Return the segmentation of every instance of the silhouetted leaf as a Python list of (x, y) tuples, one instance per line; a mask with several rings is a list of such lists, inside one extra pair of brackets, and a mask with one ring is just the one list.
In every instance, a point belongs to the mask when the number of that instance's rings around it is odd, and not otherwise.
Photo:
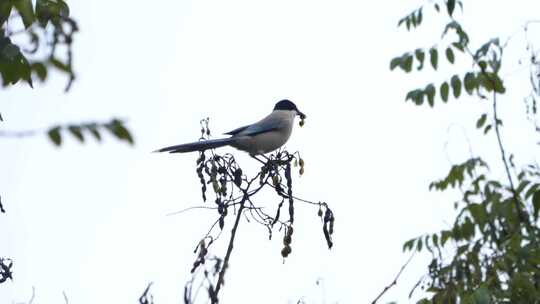
[(431, 48), (429, 52), (430, 54), (430, 60), (432, 67), (436, 70), (437, 70), (438, 62), (438, 53), (436, 48)]
[(62, 142), (62, 138), (60, 132), (60, 127), (58, 126), (59, 127), (54, 127), (50, 129), (49, 128), (48, 134), (47, 132), (49, 138), (56, 146), (60, 146)]
[(81, 127), (80, 126), (70, 125), (72, 126), (68, 126), (68, 128), (69, 132), (81, 142), (84, 142), (84, 137), (82, 133)]
[(474, 90), (477, 86), (477, 83), (476, 78), (474, 73), (470, 72), (468, 72), (464, 77), (464, 87), (466, 91), (469, 95), (472, 95), (474, 91)]
[(453, 50), (449, 47), (446, 50), (446, 56), (449, 62), (452, 64), (454, 63), (455, 58)]
[(11, 1), (9, 1), (3, 0), (5, 1), (0, 1), (0, 24), (4, 24), (10, 15), (11, 14), (12, 6), (13, 6)]
[(534, 218), (538, 220), (538, 216), (540, 208), (540, 191), (536, 191), (533, 195), (532, 200), (533, 206), (534, 212), (533, 210)]
[(441, 85), (440, 89), (441, 99), (445, 102), (449, 101), (448, 100), (449, 92), (449, 86), (447, 82), (443, 82)]
[(100, 142), (101, 140), (101, 135), (95, 124), (90, 124), (92, 125), (87, 125), (86, 127), (97, 141)]
[(493, 74), (493, 76), (494, 88), (495, 92), (499, 93), (504, 94), (506, 90), (503, 84), (502, 80), (497, 74)]
[(447, 10), (449, 15), (452, 16), (455, 8), (455, 0), (447, 0), (446, 4)]
[(406, 96), (406, 101), (410, 99), (412, 101), (417, 105), (421, 105), (423, 104), (423, 100), (424, 94), (422, 90), (416, 89), (417, 90), (410, 91)]
[(417, 70), (421, 70), (423, 68), (424, 64), (425, 54), (423, 50), (422, 49), (419, 49), (415, 50), (415, 55), (417, 59), (419, 62), (419, 67), (418, 65)]
[(36, 62), (31, 65), (32, 70), (34, 70), (38, 77), (41, 81), (45, 81), (47, 77), (47, 70), (44, 64), (40, 62)]
[(461, 90), (461, 82), (460, 78), (456, 75), (454, 75), (451, 79), (451, 84), (453, 92), (453, 94), (456, 99), (460, 96)]
[(487, 118), (487, 114), (483, 113), (485, 114), (482, 114), (480, 118), (477, 120), (476, 124), (476, 128), (478, 128), (479, 129), (483, 127), (485, 123)]
[(401, 66), (404, 71), (408, 73), (411, 72), (412, 68), (413, 58), (413, 56), (409, 54), (406, 54), (402, 62), (402, 66)]
[(32, 25), (32, 24), (35, 20), (35, 17), (31, 0), (10, 0), (14, 3), (13, 4), (19, 13), (22, 19), (25, 28), (27, 28)]
[(402, 57), (396, 57), (392, 59), (390, 63), (390, 70), (394, 70), (397, 67), (401, 65), (402, 61)]
[(434, 106), (434, 99), (436, 91), (435, 87), (433, 84), (429, 84), (425, 89), (424, 92), (427, 96), (428, 100), (428, 104), (432, 107)]
[(130, 144), (134, 144), (134, 141), (130, 133), (124, 126), (122, 121), (115, 119), (105, 127), (116, 137), (119, 139), (127, 141)]
[(51, 58), (50, 61), (53, 66), (62, 71), (70, 73), (71, 71), (70, 67), (66, 64), (62, 62), (57, 59), (53, 58)]

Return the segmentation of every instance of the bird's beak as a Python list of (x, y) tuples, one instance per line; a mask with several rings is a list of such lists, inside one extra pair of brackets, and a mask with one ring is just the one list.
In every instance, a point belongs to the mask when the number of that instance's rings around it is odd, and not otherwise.
[(303, 113), (298, 110), (295, 111), (297, 111), (297, 115), (300, 116), (301, 119), (305, 119), (307, 116)]

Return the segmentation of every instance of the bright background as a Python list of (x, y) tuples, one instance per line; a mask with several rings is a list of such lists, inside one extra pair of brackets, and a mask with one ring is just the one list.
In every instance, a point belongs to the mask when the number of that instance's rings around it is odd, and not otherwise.
[[(149, 152), (159, 147), (198, 139), (200, 118), (210, 117), (214, 135), (257, 120), (269, 112), (276, 101), (287, 97), (309, 116), (303, 128), (296, 127), (286, 147), (291, 151), (300, 150), (306, 162), (305, 176), (294, 176), (296, 194), (307, 199), (327, 201), (336, 213), (335, 248), (327, 250), (316, 209), (304, 205), (297, 210), (292, 254), (283, 264), (280, 236), (269, 242), (264, 227), (242, 221), (223, 293), (223, 303), (296, 303), (300, 298), (309, 303), (367, 303), (389, 284), (409, 255), (401, 252), (403, 242), (420, 234), (451, 226), (455, 194), (428, 193), (428, 183), (446, 173), (451, 163), (469, 157), (468, 137), (475, 155), (486, 152), (489, 160), (498, 161), (494, 137), (482, 138), (470, 127), (490, 105), (466, 100), (430, 108), (402, 102), (407, 91), (430, 81), (441, 81), (471, 65), (461, 56), (455, 68), (441, 62), (441, 73), (423, 73), (412, 76), (388, 70), (390, 59), (415, 47), (429, 47), (439, 40), (443, 23), (430, 11), (424, 13), (424, 27), (413, 35), (395, 27), (399, 19), (422, 3), (399, 1), (308, 0), (152, 1), (72, 1), (69, 6), (81, 29), (75, 44), (75, 67), (78, 77), (69, 94), (63, 94), (65, 79), (59, 74), (44, 86), (32, 90), (24, 85), (1, 91), (2, 129), (17, 130), (44, 127), (57, 123), (102, 120), (115, 116), (127, 119), (137, 143), (133, 148), (108, 137), (102, 145), (91, 140), (82, 146), (70, 137), (59, 150), (44, 137), (0, 140), (0, 194), (7, 213), (0, 216), (0, 255), (14, 258), (14, 281), (0, 285), (0, 303), (27, 302), (35, 286), (36, 303), (63, 303), (63, 290), (72, 304), (135, 303), (150, 280), (156, 304), (180, 302), (194, 257), (193, 249), (213, 221), (216, 213), (198, 210), (170, 217), (168, 213), (201, 204), (199, 185), (195, 172), (195, 155), (157, 155)], [(476, 46), (494, 36), (514, 34), (526, 20), (536, 17), (540, 5), (535, 1), (502, 2), (496, 1), (466, 1), (463, 22)], [(524, 106), (522, 100), (526, 79), (514, 74), (508, 80), (508, 102), (502, 104), (506, 142), (521, 149), (523, 162), (534, 158), (535, 149), (531, 126), (523, 122)], [(379, 303), (397, 300), (406, 304), (410, 289), (426, 270), (429, 256), (416, 255), (396, 286)], [(230, 148), (245, 168), (254, 172), (258, 164)], [(224, 256), (227, 233), (212, 253)], [(278, 201), (271, 194), (260, 204), (272, 208)], [(516, 38), (516, 59), (525, 45)], [(492, 172), (500, 173), (497, 162)]]

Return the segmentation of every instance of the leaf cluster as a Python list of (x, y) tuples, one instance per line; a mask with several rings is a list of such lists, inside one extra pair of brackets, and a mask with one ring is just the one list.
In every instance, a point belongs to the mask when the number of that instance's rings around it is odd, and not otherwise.
[(61, 146), (63, 142), (66, 133), (77, 139), (80, 143), (84, 143), (87, 137), (91, 136), (92, 137), (99, 142), (102, 140), (102, 135), (103, 131), (107, 132), (118, 140), (127, 142), (129, 144), (134, 144), (134, 140), (129, 130), (125, 127), (125, 123), (121, 120), (117, 119), (112, 119), (111, 121), (103, 123), (94, 122), (63, 125), (59, 125), (51, 127), (46, 132), (48, 137), (54, 145)]
[[(487, 163), (480, 157), (472, 157), (462, 163), (453, 165), (446, 176), (431, 183), (429, 189), (435, 191), (459, 190), (463, 196), (454, 204), (457, 214), (451, 226), (438, 232), (425, 234), (408, 240), (403, 246), (403, 251), (423, 251), (431, 253), (432, 259), (427, 272), (412, 289), (411, 295), (418, 286), (431, 295), (419, 301), (421, 303), (540, 303), (540, 230), (539, 226), (540, 198), (540, 168), (535, 164), (530, 164), (521, 169), (515, 167), (511, 157), (507, 158), (500, 131), (503, 124), (497, 113), (497, 97), (506, 93), (506, 88), (500, 74), (504, 50), (498, 38), (490, 39), (474, 51), (470, 49), (469, 36), (453, 15), (456, 1), (444, 1), (449, 20), (443, 32), (442, 38), (452, 32), (455, 40), (445, 46), (436, 46), (405, 53), (390, 60), (390, 70), (399, 69), (407, 73), (412, 72), (414, 67), (419, 71), (425, 68), (424, 61), (429, 60), (431, 67), (437, 71), (440, 50), (444, 50), (447, 62), (451, 65), (455, 63), (457, 54), (471, 62), (471, 69), (450, 76), (440, 84), (431, 83), (407, 93), (405, 99), (419, 105), (428, 104), (433, 108), (436, 95), (445, 103), (451, 94), (456, 100), (464, 96), (464, 92), (483, 101), (491, 101), (492, 110), (480, 114), (474, 126), (485, 134), (494, 129), (507, 179), (494, 178)], [(421, 23), (404, 20), (399, 22), (410, 29), (415, 28)], [(539, 76), (531, 73), (533, 92), (530, 96), (535, 100), (535, 87)], [(439, 4), (435, 3), (435, 11), (440, 12)], [(531, 62), (535, 61), (534, 54)]]
[(35, 78), (43, 82), (47, 79), (51, 68), (65, 74), (69, 77), (66, 92), (75, 78), (72, 66), (72, 48), (73, 36), (78, 30), (77, 24), (69, 15), (69, 6), (62, 0), (35, 0), (35, 6), (31, 0), (2, 0), (0, 4), (0, 74), (3, 87), (16, 84), (21, 80), (27, 82), (32, 88)]

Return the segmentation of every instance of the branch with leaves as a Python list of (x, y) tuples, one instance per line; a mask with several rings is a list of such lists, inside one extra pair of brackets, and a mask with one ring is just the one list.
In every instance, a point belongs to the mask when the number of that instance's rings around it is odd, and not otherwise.
[(65, 91), (69, 90), (75, 78), (72, 66), (72, 50), (73, 36), (79, 30), (76, 21), (69, 17), (69, 6), (62, 0), (35, 0), (35, 6), (31, 0), (6, 0), (0, 2), (0, 72), (3, 86), (13, 85), (22, 80), (26, 82), (32, 87), (35, 78), (43, 82), (48, 78), (49, 69), (53, 68), (69, 76)]
[[(413, 238), (403, 245), (404, 251), (428, 251), (432, 256), (427, 275), (423, 276), (413, 288), (412, 292), (419, 286), (430, 294), (418, 303), (539, 303), (540, 295), (540, 217), (540, 167), (535, 163), (529, 163), (518, 169), (513, 161), (513, 154), (508, 155), (509, 147), (503, 144), (501, 129), (503, 125), (497, 106), (498, 100), (504, 96), (506, 89), (501, 73), (504, 51), (511, 38), (502, 43), (499, 38), (490, 39), (473, 52), (470, 48), (470, 37), (455, 17), (456, 3), (463, 8), (461, 1), (448, 0), (441, 2), (430, 3), (437, 13), (441, 13), (441, 7), (445, 7), (449, 20), (443, 32), (443, 42), (455, 37), (454, 41), (443, 47), (448, 64), (454, 64), (456, 51), (464, 58), (471, 61), (472, 70), (452, 76), (440, 85), (430, 84), (407, 93), (404, 100), (411, 100), (417, 105), (423, 105), (425, 100), (433, 108), (438, 86), (438, 95), (443, 102), (448, 102), (450, 89), (455, 99), (462, 98), (462, 87), (469, 96), (488, 103), (485, 112), (481, 113), (475, 125), (486, 136), (493, 129), (506, 179), (499, 180), (498, 175), (491, 172), (489, 165), (481, 157), (473, 157), (460, 164), (453, 165), (445, 177), (430, 184), (430, 190), (445, 191), (456, 189), (462, 193), (462, 198), (454, 204), (457, 214), (451, 228)], [(425, 49), (418, 49), (393, 58), (390, 63), (390, 70), (398, 68), (407, 73), (412, 72), (415, 61), (419, 72), (424, 69), (424, 61), (428, 53), (432, 68), (437, 71), (439, 45)], [(538, 84), (540, 80), (539, 67), (536, 57), (537, 51), (528, 43), (525, 49), (531, 53), (529, 65), (536, 73), (530, 73), (531, 92), (523, 99), (529, 103), (527, 107), (527, 118), (534, 122), (535, 130), (540, 133), (536, 123), (536, 99), (539, 95)], [(421, 13), (426, 11), (424, 6), (400, 20), (398, 26), (405, 25), (408, 30), (417, 29), (422, 23)], [(527, 22), (524, 28), (525, 35), (531, 22)]]
[(48, 137), (53, 144), (60, 147), (64, 141), (65, 135), (69, 134), (83, 144), (88, 137), (92, 137), (99, 142), (101, 142), (103, 137), (103, 132), (107, 132), (118, 140), (123, 141), (131, 145), (134, 145), (134, 139), (122, 120), (116, 119), (112, 119), (111, 121), (105, 122), (94, 122), (56, 125), (45, 129), (37, 129), (21, 131), (8, 131), (0, 130), (0, 137), (13, 138), (21, 138), (34, 136), (44, 134)]

